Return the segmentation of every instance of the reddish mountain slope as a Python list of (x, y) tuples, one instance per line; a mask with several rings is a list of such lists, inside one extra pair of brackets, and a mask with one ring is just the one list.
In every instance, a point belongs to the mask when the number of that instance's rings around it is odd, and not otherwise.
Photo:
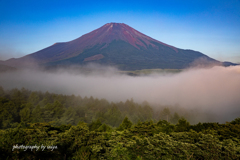
[(93, 45), (107, 43), (104, 47), (108, 44), (114, 40), (122, 40), (130, 44), (139, 49), (138, 45), (142, 46), (146, 48), (147, 48), (147, 46), (151, 45), (155, 48), (159, 48), (157, 46), (150, 42), (152, 41), (158, 43), (160, 43), (173, 49), (177, 52), (178, 52), (177, 48), (174, 47), (161, 42), (154, 39), (143, 34), (127, 25), (123, 23), (108, 23), (103, 26), (87, 34), (86, 34), (79, 38), (70, 42), (71, 43), (75, 45), (80, 44), (83, 48), (90, 45), (91, 46), (95, 46)]
[(106, 65), (113, 65), (121, 69), (129, 70), (149, 68), (183, 68), (187, 67), (198, 58), (204, 58), (208, 61), (220, 64), (220, 62), (210, 58), (203, 54), (202, 53), (190, 50), (182, 50), (159, 41), (147, 36), (125, 24), (121, 23), (108, 23), (99, 28), (76, 39), (72, 41), (63, 43), (58, 43), (39, 51), (17, 59), (11, 59), (3, 63), (12, 66), (27, 66), (35, 64), (49, 66), (63, 65), (80, 64), (85, 64), (91, 62), (100, 63)]

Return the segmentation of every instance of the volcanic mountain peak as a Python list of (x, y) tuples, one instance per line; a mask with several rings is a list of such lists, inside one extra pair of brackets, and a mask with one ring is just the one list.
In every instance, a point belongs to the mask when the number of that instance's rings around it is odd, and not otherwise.
[(101, 27), (89, 33), (84, 35), (77, 39), (72, 41), (72, 43), (77, 43), (82, 45), (85, 44), (91, 45), (93, 46), (97, 44), (101, 44), (106, 43), (106, 45), (102, 47), (104, 48), (105, 47), (114, 40), (122, 40), (130, 44), (139, 49), (140, 49), (139, 46), (141, 46), (147, 49), (150, 45), (155, 48), (159, 48), (152, 42), (160, 43), (163, 45), (170, 47), (177, 52), (178, 52), (177, 48), (174, 47), (161, 42), (154, 39), (150, 37), (145, 35), (129, 26), (123, 23), (107, 23)]
[(156, 40), (142, 33), (123, 23), (107, 23), (101, 27), (76, 39), (69, 42), (58, 43), (36, 52), (17, 59), (11, 59), (1, 63), (5, 65), (16, 67), (36, 65), (35, 64), (47, 67), (75, 65), (82, 65), (93, 62), (105, 65), (111, 65), (123, 70), (134, 70), (156, 68), (166, 68), (179, 69), (189, 67), (197, 59), (202, 58), (211, 63), (213, 62), (220, 65), (232, 65), (228, 63), (224, 64), (209, 57), (199, 52), (188, 50), (179, 49)]

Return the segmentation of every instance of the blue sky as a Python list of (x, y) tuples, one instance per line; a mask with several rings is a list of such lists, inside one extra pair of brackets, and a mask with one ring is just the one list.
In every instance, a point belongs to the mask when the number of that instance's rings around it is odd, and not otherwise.
[(16, 58), (32, 53), (47, 47), (57, 42), (66, 42), (78, 38), (78, 37), (100, 27), (106, 23), (113, 22), (124, 23), (151, 37), (173, 46), (184, 49), (192, 49), (203, 53), (218, 60), (225, 61), (240, 62), (240, 0), (162, 0), (132, 1), (128, 0), (114, 1), (95, 1), (47, 0), (36, 1), (34, 0), (0, 0), (0, 60), (5, 60), (13, 57)]

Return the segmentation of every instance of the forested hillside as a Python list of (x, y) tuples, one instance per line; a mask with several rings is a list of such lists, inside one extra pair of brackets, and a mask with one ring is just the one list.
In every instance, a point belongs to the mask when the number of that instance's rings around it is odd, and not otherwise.
[(141, 104), (135, 103), (132, 99), (125, 102), (112, 103), (104, 99), (99, 99), (91, 97), (83, 97), (72, 95), (64, 95), (45, 92), (45, 93), (20, 89), (5, 90), (0, 86), (0, 151), (1, 159), (140, 159), (226, 159), (240, 159), (240, 117), (230, 122), (224, 124), (214, 123), (206, 123), (190, 124), (183, 112), (178, 113), (166, 106), (162, 106), (159, 110), (153, 109), (146, 101)]

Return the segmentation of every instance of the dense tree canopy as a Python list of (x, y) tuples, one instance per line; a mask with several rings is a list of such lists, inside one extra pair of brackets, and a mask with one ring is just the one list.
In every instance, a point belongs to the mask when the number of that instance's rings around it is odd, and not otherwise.
[(28, 91), (24, 88), (20, 90), (16, 89), (6, 91), (0, 86), (0, 151), (1, 159), (102, 159), (163, 159), (240, 159), (240, 117), (230, 122), (224, 124), (214, 123), (204, 123), (190, 124), (189, 121), (168, 107), (164, 107), (158, 112), (153, 109), (147, 102), (141, 104), (135, 103), (132, 99), (125, 102), (111, 103), (104, 99), (99, 100), (92, 97), (85, 97), (83, 98), (79, 96), (37, 92)]

